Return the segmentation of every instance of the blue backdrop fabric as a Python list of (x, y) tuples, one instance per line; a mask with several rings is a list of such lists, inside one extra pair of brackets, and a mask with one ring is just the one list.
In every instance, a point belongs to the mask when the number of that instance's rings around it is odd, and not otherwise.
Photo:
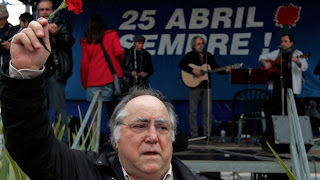
[[(319, 77), (313, 74), (313, 70), (319, 60), (320, 54), (318, 50), (320, 39), (319, 7), (320, 1), (302, 0), (273, 1), (265, 0), (256, 1), (248, 0), (203, 0), (199, 1), (191, 0), (153, 0), (145, 1), (120, 2), (110, 1), (103, 3), (95, 3), (88, 1), (83, 2), (83, 8), (84, 12), (76, 16), (72, 12), (64, 11), (60, 14), (71, 22), (76, 44), (72, 47), (74, 65), (73, 74), (68, 81), (66, 91), (67, 99), (76, 100), (85, 100), (85, 91), (81, 88), (80, 75), (80, 69), (81, 51), (80, 40), (83, 36), (87, 22), (91, 15), (98, 13), (104, 17), (108, 27), (118, 31), (122, 46), (126, 49), (132, 46), (132, 37), (137, 34), (143, 34), (146, 38), (145, 48), (152, 54), (152, 59), (155, 71), (150, 80), (151, 87), (160, 90), (165, 96), (175, 100), (188, 100), (188, 89), (182, 81), (178, 64), (183, 55), (190, 50), (190, 40), (195, 35), (202, 35), (207, 42), (206, 51), (213, 53), (219, 65), (224, 66), (236, 63), (243, 63), (243, 68), (261, 68), (257, 58), (263, 52), (268, 52), (280, 46), (280, 38), (285, 29), (276, 25), (277, 10), (282, 7), (291, 7), (299, 10), (293, 25), (289, 27), (288, 32), (294, 35), (297, 49), (303, 52), (311, 52), (312, 56), (308, 60), (309, 68), (305, 75), (306, 82), (303, 87), (302, 96), (309, 97), (320, 97), (320, 84)], [(234, 94), (238, 91), (248, 87), (267, 89), (267, 85), (242, 85), (230, 83), (231, 74), (225, 75), (211, 74), (213, 80), (212, 87), (212, 100), (231, 100)]]

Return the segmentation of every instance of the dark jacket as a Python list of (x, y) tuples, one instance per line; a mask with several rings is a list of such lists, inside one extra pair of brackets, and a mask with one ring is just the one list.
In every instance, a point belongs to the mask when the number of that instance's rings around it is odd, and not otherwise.
[[(4, 41), (9, 41), (11, 42), (13, 36), (19, 31), (20, 27), (19, 25), (15, 26), (14, 26), (9, 23), (8, 23), (2, 28), (0, 28), (0, 44)], [(1, 47), (1, 44), (0, 47), (0, 55), (3, 59), (3, 63), (10, 60), (11, 58), (10, 54), (10, 50), (7, 50)]]
[[(4, 127), (4, 134), (6, 141), (6, 146), (12, 157), (19, 165), (26, 174), (33, 180), (44, 180), (48, 179), (61, 180), (93, 180), (124, 179), (120, 164), (117, 155), (112, 158), (108, 158), (106, 154), (102, 154), (86, 151), (72, 150), (55, 138), (45, 100), (46, 97), (44, 89), (44, 74), (32, 79), (13, 79), (8, 76), (8, 62), (2, 68), (0, 81), (1, 85), (0, 87), (2, 115)], [(202, 177), (193, 173), (180, 161), (173, 156), (172, 163), (175, 179), (188, 180), (202, 179)]]
[(320, 73), (320, 60), (314, 69), (314, 73), (315, 75), (319, 75)]
[(74, 39), (72, 35), (72, 30), (70, 25), (68, 21), (65, 20), (58, 16), (57, 16), (49, 23), (54, 23), (58, 25), (59, 29), (59, 30), (58, 34), (54, 35), (50, 34), (50, 43), (52, 50), (50, 51), (52, 51), (45, 65), (46, 67), (46, 76), (49, 77), (55, 74), (57, 80), (62, 81), (66, 81), (68, 77), (70, 77), (72, 73), (73, 62), (71, 49), (74, 43)]
[[(202, 66), (204, 64), (209, 64), (212, 70), (220, 67), (216, 62), (213, 55), (211, 53), (207, 52), (205, 53), (204, 60), (202, 63), (198, 54), (195, 50), (191, 50), (193, 51), (188, 52), (181, 60), (179, 63), (179, 67), (183, 70), (187, 72), (192, 74), (193, 68), (192, 68), (187, 64), (193, 64), (198, 66)], [(195, 88), (207, 88), (207, 82), (208, 81), (204, 80)], [(221, 71), (216, 73), (223, 74), (228, 74), (224, 71)], [(211, 86), (211, 80), (209, 86), (210, 88)], [(206, 63), (207, 62), (209, 63)], [(210, 76), (209, 77), (210, 79)]]
[[(148, 74), (147, 76), (143, 78), (139, 76), (138, 79), (138, 84), (135, 84), (141, 86), (148, 87), (149, 83), (149, 82), (148, 78), (152, 75), (154, 71), (153, 67), (150, 53), (144, 49), (140, 52), (137, 51), (137, 68), (136, 73), (142, 72), (146, 72)], [(131, 75), (131, 71), (135, 71), (134, 58), (134, 47), (129, 48), (131, 49), (126, 49), (124, 52), (124, 59), (122, 63), (122, 68), (125, 79), (127, 80), (130, 86), (133, 86), (134, 79)]]

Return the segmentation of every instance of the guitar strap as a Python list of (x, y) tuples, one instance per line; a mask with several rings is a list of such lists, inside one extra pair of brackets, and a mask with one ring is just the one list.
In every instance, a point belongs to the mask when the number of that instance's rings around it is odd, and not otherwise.
[[(202, 66), (204, 63), (204, 59), (203, 61), (204, 57), (204, 54), (199, 53), (201, 54), (198, 55)], [(202, 56), (201, 57), (201, 55), (202, 55)]]

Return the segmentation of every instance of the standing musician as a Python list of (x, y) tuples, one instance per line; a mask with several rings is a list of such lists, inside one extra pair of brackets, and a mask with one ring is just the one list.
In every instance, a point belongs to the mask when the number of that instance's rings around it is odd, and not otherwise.
[(149, 88), (149, 83), (148, 78), (152, 75), (154, 70), (153, 67), (150, 53), (146, 50), (143, 48), (145, 41), (145, 37), (141, 35), (137, 35), (133, 37), (133, 40), (134, 44), (131, 48), (124, 51), (124, 59), (122, 65), (123, 74), (128, 81), (130, 87), (136, 86), (140, 86), (145, 88)]
[(285, 115), (287, 110), (286, 105), (286, 96), (288, 88), (292, 88), (295, 97), (301, 93), (303, 78), (302, 72), (307, 70), (308, 66), (306, 58), (302, 58), (303, 56), (302, 52), (294, 48), (294, 39), (292, 35), (288, 34), (283, 34), (281, 38), (281, 45), (278, 49), (273, 51), (269, 53), (260, 55), (259, 60), (263, 65), (264, 68), (269, 71), (269, 78), (273, 92), (271, 102), (265, 107), (266, 117), (266, 123), (267, 127), (263, 137), (261, 141), (263, 148), (268, 151), (269, 150), (264, 142), (268, 141), (273, 148), (278, 152), (289, 152), (289, 146), (284, 146), (280, 147), (279, 144), (276, 148), (274, 141), (274, 128), (272, 122), (271, 115)]
[[(284, 34), (281, 38), (281, 44), (280, 48), (269, 53), (260, 55), (259, 60), (263, 65), (264, 68), (270, 72), (271, 72), (269, 77), (271, 82), (271, 88), (273, 85), (273, 92), (272, 103), (274, 108), (273, 114), (281, 115), (283, 109), (276, 105), (281, 105), (286, 102), (281, 100), (285, 97), (285, 95), (288, 88), (292, 88), (294, 95), (298, 95), (301, 93), (303, 77), (302, 72), (307, 70), (308, 66), (306, 58), (301, 58), (302, 52), (294, 48), (294, 39), (292, 35), (288, 34)], [(282, 80), (283, 87), (284, 93), (282, 98), (281, 83), (281, 78)]]
[[(195, 87), (189, 87), (189, 118), (191, 130), (191, 137), (193, 138), (199, 136), (198, 132), (197, 117), (197, 110), (199, 101), (201, 98), (202, 104), (203, 116), (203, 135), (210, 136), (211, 132), (212, 109), (211, 106), (211, 83), (204, 79), (200, 84)], [(199, 69), (190, 67), (189, 64), (193, 64), (197, 66), (201, 66), (207, 63), (212, 69), (220, 67), (216, 62), (212, 54), (204, 50), (205, 43), (204, 39), (200, 36), (194, 36), (191, 42), (192, 51), (188, 52), (182, 59), (179, 64), (179, 66), (182, 70), (195, 75), (193, 76), (199, 77), (203, 75)], [(217, 72), (220, 74), (225, 74), (231, 71), (231, 67), (227, 66), (225, 69), (225, 72)], [(209, 122), (207, 122), (207, 118), (209, 118)], [(209, 78), (210, 81), (210, 75)]]

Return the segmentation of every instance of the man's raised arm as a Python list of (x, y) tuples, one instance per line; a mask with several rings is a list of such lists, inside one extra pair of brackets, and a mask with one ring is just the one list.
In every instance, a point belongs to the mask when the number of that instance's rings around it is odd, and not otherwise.
[(41, 18), (36, 21), (32, 21), (27, 28), (24, 29), (19, 33), (15, 35), (11, 43), (11, 49), (10, 49), (12, 61), (12, 66), (18, 70), (23, 69), (38, 70), (42, 68), (48, 58), (50, 54), (44, 47), (39, 40), (41, 38), (49, 49), (51, 49), (49, 39), (48, 26), (48, 22), (45, 18)]

